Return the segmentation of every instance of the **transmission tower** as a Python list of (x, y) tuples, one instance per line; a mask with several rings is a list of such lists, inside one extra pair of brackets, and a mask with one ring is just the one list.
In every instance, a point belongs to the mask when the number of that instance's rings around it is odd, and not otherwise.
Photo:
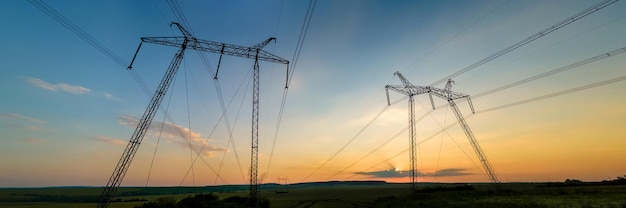
[(128, 68), (130, 71), (143, 42), (176, 47), (180, 49), (175, 55), (171, 63), (134, 132), (125, 150), (101, 195), (101, 198), (98, 204), (98, 208), (104, 208), (108, 206), (120, 185), (145, 134), (168, 88), (179, 67), (180, 62), (182, 61), (185, 50), (189, 49), (220, 54), (220, 64), (222, 55), (227, 55), (240, 57), (254, 59), (253, 100), (252, 133), (250, 180), (250, 200), (255, 203), (258, 201), (259, 190), (258, 177), (258, 132), (259, 88), (259, 61), (265, 61), (289, 65), (289, 61), (261, 49), (276, 38), (270, 38), (254, 46), (249, 47), (198, 39), (185, 29), (179, 23), (173, 22), (171, 23), (177, 26), (183, 36), (171, 37), (142, 37), (138, 48)]
[(413, 96), (415, 95), (428, 93), (433, 109), (435, 108), (432, 96), (433, 94), (436, 96), (447, 100), (454, 113), (459, 123), (463, 129), (480, 161), (491, 182), (495, 183), (499, 183), (499, 179), (475, 138), (472, 132), (458, 108), (454, 100), (466, 98), (474, 114), (474, 109), (469, 95), (451, 91), (453, 81), (449, 79), (444, 89), (441, 89), (430, 86), (416, 86), (412, 84), (399, 72), (395, 72), (394, 75), (398, 76), (403, 85), (389, 85), (385, 86), (389, 106), (390, 102), (388, 90), (390, 89), (405, 95), (409, 96), (409, 133), (410, 145), (409, 150), (410, 154), (411, 176), (411, 189), (415, 191), (415, 166), (416, 162), (415, 157), (415, 130)]

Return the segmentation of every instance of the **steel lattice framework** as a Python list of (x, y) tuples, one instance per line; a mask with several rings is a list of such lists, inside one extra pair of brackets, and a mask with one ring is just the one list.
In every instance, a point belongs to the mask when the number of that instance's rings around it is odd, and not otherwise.
[(175, 75), (183, 58), (185, 50), (189, 49), (220, 54), (220, 63), (222, 55), (227, 55), (245, 58), (254, 59), (253, 91), (252, 134), (250, 178), (250, 199), (255, 204), (258, 200), (259, 193), (258, 174), (258, 134), (259, 88), (259, 61), (264, 61), (284, 64), (288, 65), (289, 61), (261, 49), (276, 38), (270, 38), (262, 42), (251, 47), (242, 46), (198, 39), (196, 38), (178, 23), (174, 22), (172, 24), (177, 26), (183, 35), (183, 37), (142, 37), (141, 42), (128, 68), (130, 71), (143, 42), (176, 47), (180, 48), (174, 57), (160, 84), (154, 94), (149, 104), (115, 168), (102, 193), (98, 207), (103, 208), (108, 206), (119, 187), (153, 119), (155, 114)]
[(409, 150), (410, 154), (411, 176), (411, 189), (415, 190), (416, 173), (415, 168), (416, 164), (415, 153), (415, 132), (413, 96), (420, 94), (428, 93), (433, 109), (435, 109), (432, 94), (443, 99), (447, 100), (464, 132), (471, 144), (483, 167), (491, 182), (495, 183), (499, 183), (500, 181), (498, 177), (481, 148), (472, 132), (454, 101), (458, 99), (467, 99), (473, 114), (475, 112), (469, 95), (451, 91), (452, 84), (455, 83), (450, 79), (449, 79), (444, 89), (437, 88), (430, 86), (416, 86), (412, 84), (399, 72), (395, 72), (394, 75), (398, 76), (403, 85), (387, 85), (385, 86), (388, 104), (390, 105), (389, 92), (390, 89), (399, 93), (409, 96), (409, 137), (410, 143)]

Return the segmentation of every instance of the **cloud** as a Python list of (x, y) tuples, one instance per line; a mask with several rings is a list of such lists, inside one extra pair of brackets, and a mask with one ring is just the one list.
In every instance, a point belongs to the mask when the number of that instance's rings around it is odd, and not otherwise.
[(430, 176), (458, 176), (467, 175), (471, 175), (471, 173), (469, 173), (463, 172), (467, 170), (465, 169), (453, 168), (451, 168), (447, 169), (441, 169), (434, 174)]
[(91, 90), (85, 87), (81, 86), (68, 84), (64, 83), (54, 84), (49, 83), (41, 79), (37, 78), (30, 77), (26, 77), (26, 80), (30, 83), (40, 88), (52, 91), (56, 91), (60, 90), (74, 94), (85, 94), (90, 92)]
[(102, 142), (110, 144), (122, 146), (127, 145), (128, 142), (120, 139), (104, 136), (97, 136), (90, 139), (92, 140)]
[[(410, 177), (410, 171), (401, 171), (394, 168), (384, 170), (368, 172), (355, 172), (355, 174), (369, 176), (375, 178), (395, 178)], [(471, 173), (465, 173), (466, 169), (454, 168), (447, 169), (443, 169), (439, 170), (434, 173), (422, 173), (418, 171), (416, 172), (417, 176), (436, 176), (441, 177), (456, 176), (471, 175)]]
[[(187, 149), (191, 148), (189, 142), (191, 142), (191, 147), (195, 152), (202, 150), (202, 154), (210, 157), (214, 155), (214, 152), (222, 152), (227, 150), (223, 147), (219, 147), (214, 145), (208, 144), (206, 139), (199, 133), (192, 131), (188, 128), (175, 124), (167, 122), (153, 121), (151, 125), (148, 130), (148, 133), (152, 135), (160, 135), (165, 138), (169, 141), (177, 144), (183, 148)], [(138, 125), (139, 121), (136, 117), (125, 115), (119, 117), (118, 123), (122, 125), (129, 126), (134, 128)]]
[(36, 144), (47, 143), (48, 141), (48, 140), (40, 138), (26, 138), (21, 140), (23, 141), (23, 142), (32, 144)]
[(374, 178), (399, 178), (406, 177), (410, 176), (410, 171), (399, 171), (393, 168), (389, 169), (380, 171), (364, 172), (355, 172), (355, 174), (370, 176)]
[(26, 125), (10, 124), (6, 124), (5, 126), (10, 128), (17, 129), (22, 129), (30, 131), (39, 131), (44, 129), (38, 126), (30, 125)]
[(105, 98), (115, 101), (120, 101), (120, 99), (116, 97), (109, 93), (104, 92), (106, 93), (104, 93)]
[(0, 113), (0, 119), (18, 120), (22, 120), (27, 121), (33, 123), (46, 123), (46, 121), (41, 120), (26, 116), (15, 113)]

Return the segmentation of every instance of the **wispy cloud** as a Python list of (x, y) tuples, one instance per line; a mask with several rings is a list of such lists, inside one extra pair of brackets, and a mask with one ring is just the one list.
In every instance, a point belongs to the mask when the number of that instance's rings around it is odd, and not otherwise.
[(455, 168), (451, 168), (447, 169), (443, 169), (439, 170), (431, 176), (458, 176), (467, 175), (471, 175), (471, 173), (463, 172), (467, 170), (466, 169)]
[[(395, 178), (410, 177), (410, 171), (401, 171), (394, 168), (385, 170), (368, 172), (355, 172), (355, 174), (369, 176), (375, 178)], [(471, 173), (466, 173), (466, 169), (454, 168), (447, 169), (442, 169), (437, 171), (433, 173), (424, 173), (417, 171), (416, 174), (418, 176), (434, 176), (443, 177), (456, 176), (471, 175)]]
[(390, 169), (378, 171), (366, 172), (355, 172), (355, 174), (362, 175), (370, 176), (376, 178), (399, 178), (406, 177), (410, 176), (410, 171), (400, 171), (393, 168)]
[(109, 93), (104, 92), (106, 93), (104, 93), (105, 98), (115, 101), (120, 101), (120, 99)]
[(17, 120), (22, 120), (27, 121), (33, 123), (46, 123), (46, 121), (30, 117), (22, 115), (15, 113), (0, 113), (0, 119)]
[(30, 77), (26, 77), (26, 80), (30, 83), (37, 87), (51, 91), (57, 91), (59, 90), (67, 92), (74, 94), (85, 94), (90, 92), (91, 90), (85, 87), (77, 85), (73, 85), (64, 83), (54, 84), (49, 83), (41, 79), (37, 78)]
[(23, 142), (31, 144), (36, 144), (47, 143), (48, 141), (48, 140), (40, 138), (25, 138), (21, 140), (23, 141)]
[[(151, 126), (149, 127), (148, 132), (152, 135), (157, 135), (161, 134), (162, 137), (169, 139), (169, 141), (178, 144), (182, 147), (186, 149), (190, 148), (189, 142), (191, 143), (191, 147), (195, 151), (200, 151), (202, 148), (202, 154), (210, 157), (214, 155), (214, 152), (222, 152), (226, 150), (225, 148), (216, 146), (211, 144), (208, 144), (206, 139), (199, 133), (192, 131), (188, 128), (175, 124), (167, 122), (153, 121)], [(134, 128), (138, 125), (139, 121), (136, 117), (125, 115), (118, 117), (119, 124), (132, 127)]]
[(31, 131), (39, 131), (43, 130), (43, 128), (38, 126), (31, 125), (27, 125), (11, 124), (6, 124), (5, 126), (10, 128), (17, 129), (21, 129)]
[(97, 136), (90, 139), (92, 140), (107, 143), (109, 144), (122, 146), (127, 144), (129, 142), (120, 139), (104, 136)]

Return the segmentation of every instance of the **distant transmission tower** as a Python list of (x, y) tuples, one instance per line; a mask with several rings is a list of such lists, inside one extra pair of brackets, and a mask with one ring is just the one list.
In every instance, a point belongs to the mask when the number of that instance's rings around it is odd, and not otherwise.
[(410, 154), (411, 176), (411, 190), (415, 191), (415, 165), (416, 161), (415, 156), (415, 132), (413, 96), (415, 95), (428, 93), (433, 109), (435, 108), (432, 96), (433, 94), (448, 101), (448, 102), (470, 142), (482, 165), (491, 182), (496, 183), (500, 183), (499, 179), (475, 138), (471, 130), (465, 121), (463, 116), (460, 112), (454, 100), (466, 98), (474, 114), (474, 109), (469, 95), (450, 91), (453, 83), (455, 83), (449, 78), (444, 90), (430, 86), (416, 86), (412, 84), (399, 72), (395, 72), (394, 75), (398, 76), (403, 85), (389, 85), (385, 86), (388, 104), (390, 105), (389, 93), (388, 90), (390, 89), (405, 95), (409, 96), (409, 135), (410, 143), (409, 150)]
[(278, 177), (277, 180), (278, 186), (279, 186), (275, 192), (278, 193), (288, 193), (289, 191), (289, 184), (288, 182), (289, 178), (287, 177), (282, 177), (284, 178)]

